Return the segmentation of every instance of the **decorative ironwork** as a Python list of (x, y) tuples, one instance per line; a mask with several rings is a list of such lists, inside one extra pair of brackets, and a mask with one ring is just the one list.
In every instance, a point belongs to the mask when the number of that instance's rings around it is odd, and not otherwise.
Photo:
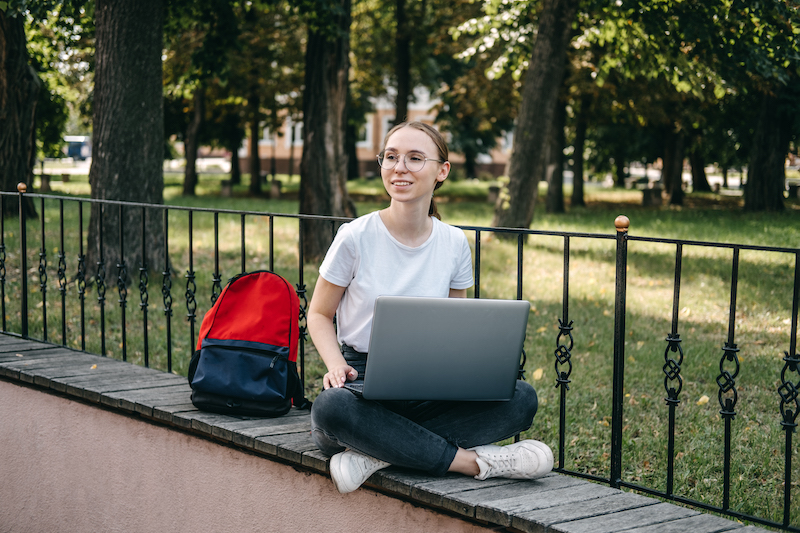
[(162, 282), (162, 295), (164, 307), (163, 311), (165, 315), (171, 317), (173, 314), (172, 310), (173, 300), (171, 293), (172, 284), (171, 273), (170, 269), (168, 268), (161, 272), (163, 277)]
[(59, 250), (58, 259), (58, 268), (57, 273), (58, 279), (59, 291), (62, 295), (62, 296), (66, 293), (67, 287), (66, 269), (67, 269), (66, 261), (66, 257), (63, 248)]
[(216, 301), (221, 293), (221, 277), (218, 272), (214, 272), (212, 276), (212, 287), (211, 304), (213, 305)]
[(306, 322), (307, 324), (307, 307), (308, 309), (307, 290), (305, 284), (296, 284), (296, 292), (300, 300), (299, 317), (299, 335), (301, 341), (305, 341), (308, 339)]
[[(791, 357), (788, 352), (784, 352), (785, 357), (783, 359), (785, 364), (781, 372), (781, 385), (777, 388), (781, 399), (780, 406), (780, 411), (782, 418), (781, 424), (784, 428), (784, 430), (794, 432), (797, 426), (796, 420), (800, 411), (800, 354), (795, 354)], [(797, 380), (790, 378), (790, 373), (797, 374)]]
[[(666, 402), (670, 405), (676, 405), (680, 403), (678, 397), (682, 389), (683, 382), (680, 373), (684, 355), (681, 343), (680, 335), (670, 333), (666, 339), (667, 345), (664, 356), (665, 362), (663, 369), (665, 376), (664, 381), (664, 385), (667, 395)], [(677, 354), (677, 360), (671, 357), (670, 353)]]
[[(571, 360), (571, 351), (574, 345), (574, 341), (572, 333), (573, 327), (573, 320), (566, 324), (559, 318), (559, 331), (556, 341), (557, 347), (554, 353), (556, 359), (555, 363), (556, 379), (556, 388), (563, 387), (569, 391), (570, 376), (573, 368)], [(566, 371), (562, 368), (566, 365)], [(562, 342), (565, 338), (567, 342)]]
[[(726, 418), (734, 418), (736, 414), (735, 407), (738, 400), (738, 396), (735, 380), (739, 373), (740, 365), (737, 354), (739, 350), (736, 345), (727, 342), (723, 348), (724, 353), (720, 361), (720, 373), (716, 379), (716, 381), (719, 387), (718, 398), (721, 408), (720, 414)], [(726, 361), (733, 363), (732, 371), (726, 370), (725, 365)], [(730, 391), (731, 395), (727, 395)]]
[(146, 315), (149, 302), (148, 284), (149, 280), (147, 264), (143, 262), (139, 268), (139, 280), (140, 302), (139, 306)]
[(119, 303), (121, 308), (125, 310), (127, 303), (127, 286), (126, 282), (127, 274), (127, 268), (126, 263), (123, 258), (122, 261), (116, 265), (118, 272), (117, 281), (117, 285), (119, 297)]
[(196, 290), (197, 288), (195, 280), (195, 272), (192, 270), (187, 270), (185, 277), (187, 280), (185, 293), (187, 313), (187, 319), (193, 326), (196, 321), (196, 313), (197, 305), (195, 297)]

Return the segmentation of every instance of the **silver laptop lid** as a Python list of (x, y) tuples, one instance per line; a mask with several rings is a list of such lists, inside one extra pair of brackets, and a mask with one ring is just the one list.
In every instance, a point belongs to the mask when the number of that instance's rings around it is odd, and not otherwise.
[(513, 396), (523, 347), (530, 305), (529, 301), (453, 298), (437, 298), (381, 296), (376, 301), (365, 376), (363, 396), (368, 399), (389, 400), (507, 400)]

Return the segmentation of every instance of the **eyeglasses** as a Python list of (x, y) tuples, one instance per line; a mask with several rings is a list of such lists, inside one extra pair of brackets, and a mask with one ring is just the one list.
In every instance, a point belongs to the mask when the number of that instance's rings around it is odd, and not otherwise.
[[(403, 156), (403, 163), (407, 170), (411, 172), (416, 172), (421, 171), (427, 161), (433, 161), (441, 163), (445, 163), (441, 159), (427, 158), (420, 154), (414, 153), (408, 153)], [(377, 160), (381, 168), (388, 170), (393, 169), (397, 164), (400, 159), (400, 155), (395, 153), (385, 153), (383, 152), (377, 155)]]

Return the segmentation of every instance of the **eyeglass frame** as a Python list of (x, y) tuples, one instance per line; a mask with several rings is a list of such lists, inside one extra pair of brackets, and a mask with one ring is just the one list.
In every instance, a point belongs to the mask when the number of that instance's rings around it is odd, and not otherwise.
[[(422, 157), (423, 161), (422, 167), (417, 170), (413, 170), (408, 169), (407, 157), (410, 153), (405, 153), (407, 154), (403, 154), (403, 163), (406, 168), (411, 172), (418, 172), (422, 171), (428, 161), (434, 161), (440, 163), (444, 163), (448, 161), (444, 160), (432, 158)], [(395, 168), (400, 160), (399, 158), (391, 167), (387, 168), (381, 164), (381, 160), (383, 159), (382, 155), (385, 155), (385, 151), (376, 155), (377, 161), (380, 168), (387, 170), (391, 170)], [(414, 152), (420, 155), (425, 155), (419, 152)]]

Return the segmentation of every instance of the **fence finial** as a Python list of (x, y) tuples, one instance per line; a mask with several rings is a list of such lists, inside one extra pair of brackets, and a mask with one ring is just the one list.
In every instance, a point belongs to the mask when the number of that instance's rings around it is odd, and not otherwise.
[(629, 228), (630, 222), (629, 218), (624, 215), (619, 215), (614, 222), (616, 228), (618, 232), (627, 232)]
[(21, 182), (19, 184), (18, 182), (17, 188), (18, 192), (23, 194), (27, 192), (27, 186), (25, 183)]

